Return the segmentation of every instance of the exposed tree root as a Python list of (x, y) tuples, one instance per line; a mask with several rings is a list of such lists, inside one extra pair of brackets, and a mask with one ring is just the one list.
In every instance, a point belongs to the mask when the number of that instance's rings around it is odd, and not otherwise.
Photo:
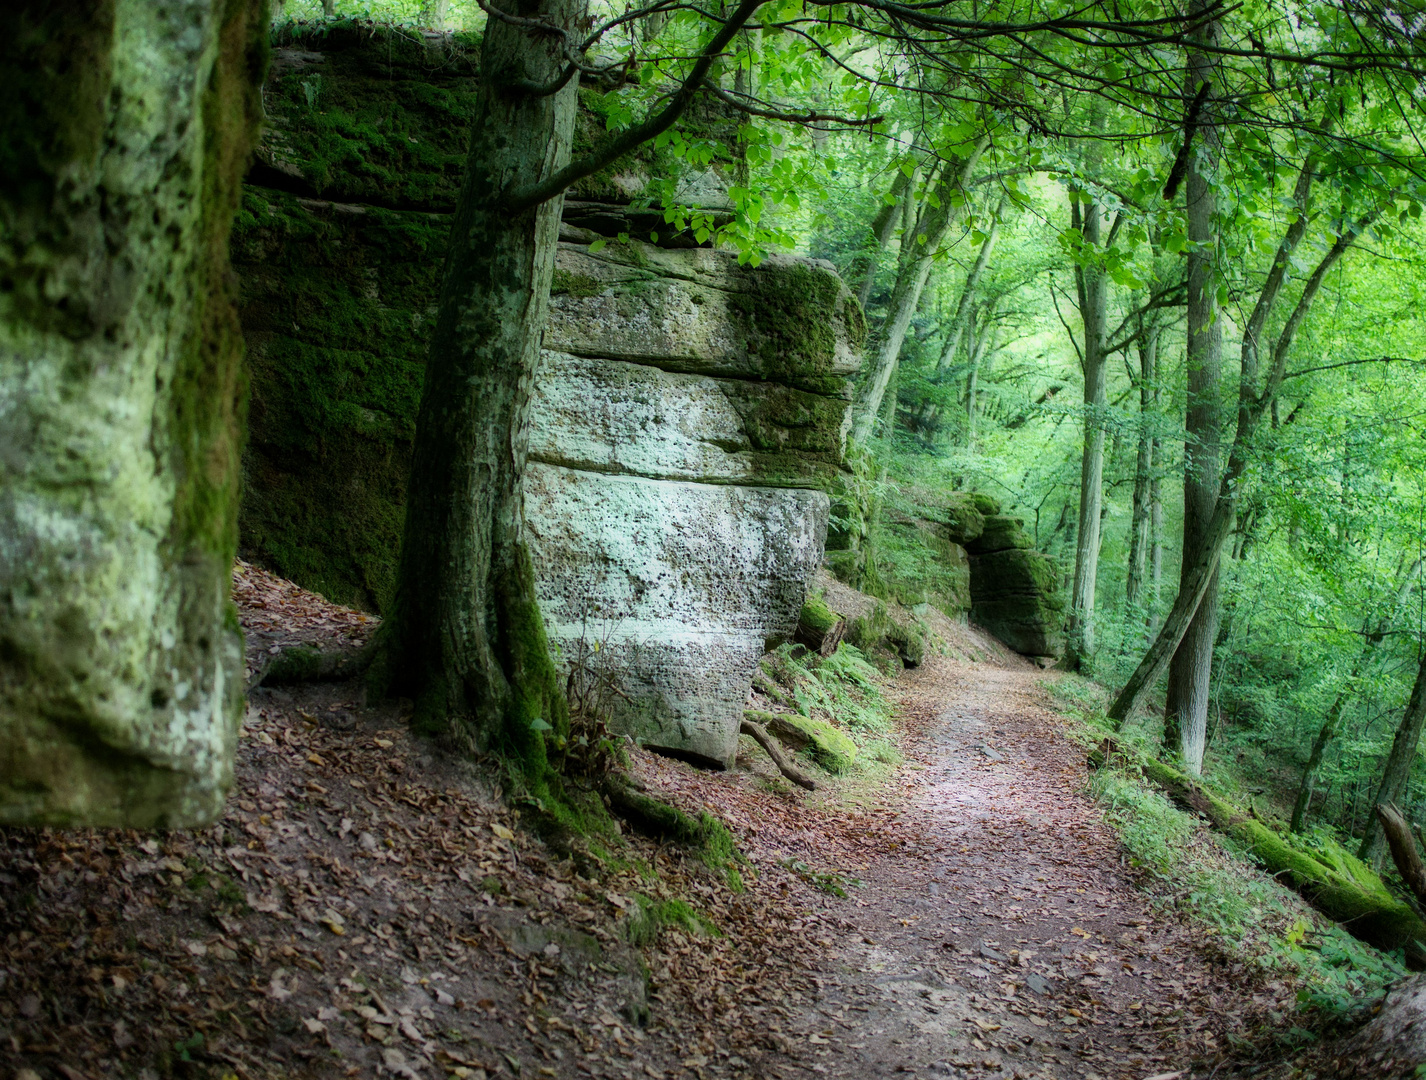
[(745, 717), (741, 723), (740, 729), (742, 733), (750, 736), (762, 746), (784, 777), (796, 784), (810, 791), (816, 791), (816, 781), (796, 767), (783, 752), (777, 741), (760, 725)]
[(710, 819), (696, 819), (672, 806), (648, 795), (638, 789), (633, 781), (619, 773), (610, 773), (604, 780), (603, 789), (612, 810), (642, 832), (657, 838), (672, 840), (694, 847), (702, 846), (708, 842), (711, 830)]

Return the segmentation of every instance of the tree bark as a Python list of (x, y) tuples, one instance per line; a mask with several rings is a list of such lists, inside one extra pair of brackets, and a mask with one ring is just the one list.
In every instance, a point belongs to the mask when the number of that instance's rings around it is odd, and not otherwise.
[(933, 264), (933, 258), (959, 213), (959, 204), (951, 194), (964, 189), (989, 141), (989, 136), (983, 136), (952, 178), (943, 179), (937, 186), (938, 208), (928, 206), (915, 236), (903, 236), (903, 255), (886, 317), (877, 336), (868, 376), (854, 409), (853, 438), (863, 445), (870, 436), (887, 386), (895, 369), (906, 333), (916, 310)]
[(1154, 472), (1158, 465), (1154, 457), (1154, 421), (1157, 371), (1158, 325), (1152, 323), (1142, 327), (1137, 346), (1140, 364), (1139, 382), (1140, 414), (1132, 505), (1129, 552), (1125, 594), (1126, 606), (1131, 612), (1143, 603), (1152, 537), (1151, 527)]
[[(550, 96), (530, 95), (516, 86), (554, 84), (564, 67), (559, 40), (492, 17), (487, 24), (466, 175), (453, 222), (441, 296), (426, 372), (414, 446), (395, 606), (389, 625), (388, 681), (392, 689), (415, 700), (414, 725), (430, 731), (461, 730), (479, 748), (501, 747), (517, 756), (532, 779), (546, 775), (543, 731), (567, 726), (567, 709), (554, 670), (537, 601), (523, 518), (523, 476), (526, 464), (531, 390), (546, 315), (563, 197), (524, 196), (529, 208), (511, 210), (510, 193), (540, 192), (569, 161), (578, 77)], [(539, 0), (518, 14), (573, 31), (581, 27), (586, 0)]]
[[(1210, 552), (1208, 524), (1219, 501), (1222, 463), (1220, 453), (1226, 418), (1220, 402), (1222, 323), (1218, 315), (1214, 277), (1218, 228), (1212, 178), (1217, 159), (1218, 137), (1214, 122), (1216, 92), (1210, 88), (1202, 104), (1196, 147), (1190, 153), (1186, 189), (1187, 236), (1190, 245), (1187, 272), (1187, 397), (1181, 592), (1186, 589), (1191, 568), (1207, 561), (1212, 563), (1199, 602), (1170, 663), (1164, 734), (1165, 749), (1181, 754), (1186, 769), (1194, 775), (1201, 771), (1206, 739), (1211, 670), (1218, 615), (1217, 550)], [(1205, 82), (1211, 86), (1217, 76), (1217, 59), (1212, 54), (1190, 48), (1184, 101), (1194, 101)], [(1215, 20), (1204, 25), (1198, 35), (1205, 44), (1216, 43), (1220, 24)], [(1207, 5), (1195, 0), (1190, 11), (1199, 15)]]
[(266, 55), (268, 4), (241, 0), (56, 3), (14, 0), (0, 10), (0, 374), (0, 824), (158, 828), (199, 827), (218, 818), (230, 781), (244, 686), (241, 638), (229, 597), (239, 492), (245, 374), (227, 241), (261, 114), (259, 91)]
[[(1373, 805), (1400, 803), (1404, 796), (1423, 727), (1426, 722), (1426, 652), (1423, 653), (1409, 701), (1395, 734), (1392, 747), (1387, 759)], [(1379, 865), (1385, 849), (1384, 837), (1378, 820), (1374, 817), (1369, 821), (1357, 856), (1374, 867)]]
[[(1103, 504), (1102, 479), (1105, 435), (1104, 420), (1107, 409), (1105, 338), (1107, 278), (1096, 261), (1075, 267), (1075, 273), (1083, 331), (1082, 359), (1084, 413), (1079, 506), (1074, 574), (1067, 622), (1065, 664), (1071, 670), (1078, 670), (1090, 661), (1095, 647), (1094, 611)], [(1102, 212), (1098, 204), (1081, 191), (1079, 199), (1072, 196), (1073, 221), (1088, 248), (1097, 256), (1101, 244)]]
[(1410, 827), (1400, 809), (1393, 804), (1378, 804), (1376, 811), (1378, 822), (1381, 827), (1394, 862), (1404, 881), (1419, 903), (1426, 907), (1426, 868), (1423, 863)]

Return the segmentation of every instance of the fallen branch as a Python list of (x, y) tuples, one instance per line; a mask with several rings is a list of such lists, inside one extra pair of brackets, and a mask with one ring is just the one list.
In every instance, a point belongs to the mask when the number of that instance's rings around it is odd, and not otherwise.
[(1160, 761), (1135, 755), (1127, 747), (1105, 740), (1112, 752), (1122, 754), (1139, 767), (1144, 777), (1182, 807), (1201, 813), (1215, 829), (1235, 841), (1273, 877), (1297, 891), (1311, 904), (1356, 937), (1381, 949), (1394, 949), (1426, 941), (1426, 925), (1408, 905), (1392, 895), (1376, 873), (1345, 851), (1335, 854), (1300, 849), (1248, 813), (1240, 812), (1207, 790), (1195, 779)]
[(796, 767), (782, 751), (777, 741), (760, 725), (744, 717), (740, 726), (741, 732), (753, 738), (767, 753), (784, 777), (796, 784), (810, 791), (815, 791), (817, 786), (815, 781)]

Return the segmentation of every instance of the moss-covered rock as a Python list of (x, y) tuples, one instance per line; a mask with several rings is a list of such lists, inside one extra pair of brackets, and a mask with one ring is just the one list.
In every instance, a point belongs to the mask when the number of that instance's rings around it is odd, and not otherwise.
[(1025, 533), (1023, 523), (1018, 517), (996, 514), (988, 514), (982, 516), (982, 526), (978, 535), (963, 544), (971, 555), (985, 554), (1014, 549), (1031, 549), (1034, 541)]
[(325, 24), (320, 32), (300, 26), (279, 31), (274, 42), (273, 61), (264, 96), (268, 121), (253, 180), (265, 185), (338, 201), (404, 209), (453, 210), (460, 187), (478, 83), (479, 39), (472, 35), (426, 38), (393, 28), (337, 22)]
[(1398, 948), (1413, 940), (1426, 942), (1426, 925), (1407, 904), (1393, 896), (1380, 877), (1363, 863), (1332, 845), (1307, 851), (1252, 815), (1240, 812), (1209, 791), (1199, 781), (1156, 759), (1135, 757), (1142, 774), (1180, 804), (1204, 814), (1215, 828), (1236, 842), (1271, 875), (1300, 892), (1312, 904), (1357, 937), (1382, 949)]
[(845, 773), (854, 766), (858, 751), (855, 742), (848, 736), (830, 723), (798, 714), (775, 714), (749, 709), (745, 714), (792, 749), (802, 751), (822, 768), (833, 774)]
[(445, 218), (426, 214), (342, 206), (249, 187), (234, 231), (233, 258), (241, 285), (241, 309), (252, 377), (240, 546), (247, 557), (335, 600), (377, 612), (391, 600), (403, 513), (406, 480), (425, 359), (426, 331), (433, 313), (447, 230)]
[(1065, 604), (1059, 570), (1051, 558), (1034, 550), (1018, 518), (997, 514), (987, 515), (981, 537), (967, 545), (970, 555), (971, 618), (1015, 651), (1032, 656), (1059, 656), (1064, 649), (1063, 618)]

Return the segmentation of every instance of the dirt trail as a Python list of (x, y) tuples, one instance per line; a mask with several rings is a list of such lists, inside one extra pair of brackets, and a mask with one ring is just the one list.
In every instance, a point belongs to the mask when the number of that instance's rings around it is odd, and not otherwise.
[[(947, 623), (946, 635), (962, 634), (966, 659), (936, 657), (896, 682), (905, 763), (879, 785), (871, 774), (833, 781), (813, 796), (787, 785), (758, 750), (719, 775), (631, 748), (631, 765), (655, 793), (695, 812), (711, 807), (735, 833), (756, 884), (739, 892), (679, 846), (626, 835), (608, 861), (563, 856), (533, 837), (497, 790), (502, 772), (465, 764), (409, 735), (395, 704), (365, 705), (356, 683), (255, 691), (239, 748), (236, 786), (222, 821), (210, 830), (145, 835), (126, 830), (0, 829), (0, 1076), (25, 1080), (418, 1078), (424, 1080), (567, 1077), (759, 1080), (798, 1077), (1147, 1077), (1217, 1065), (1226, 1031), (1282, 1002), (1287, 993), (1211, 963), (1212, 945), (1150, 911), (1097, 808), (1083, 796), (1084, 755), (1046, 701), (1042, 672)], [(243, 565), (235, 580), (252, 662), (291, 640), (333, 645), (363, 640), (374, 622)], [(642, 938), (629, 932), (642, 897), (692, 903), (719, 931), (669, 928)], [(818, 890), (833, 871), (863, 880), (842, 899)]]
[(1264, 998), (1230, 976), (1180, 924), (1158, 917), (1121, 863), (1121, 847), (1084, 794), (1085, 752), (1065, 736), (1064, 721), (1049, 710), (1041, 672), (1022, 665), (962, 664), (939, 658), (903, 678), (904, 705), (913, 722), (907, 785), (898, 820), (904, 842), (898, 851), (872, 859), (850, 901), (837, 901), (846, 927), (819, 973), (821, 990), (790, 1036), (804, 1067), (828, 1077), (951, 1076), (1146, 1077), (1213, 1066), (1235, 1014), (1260, 1011)]

